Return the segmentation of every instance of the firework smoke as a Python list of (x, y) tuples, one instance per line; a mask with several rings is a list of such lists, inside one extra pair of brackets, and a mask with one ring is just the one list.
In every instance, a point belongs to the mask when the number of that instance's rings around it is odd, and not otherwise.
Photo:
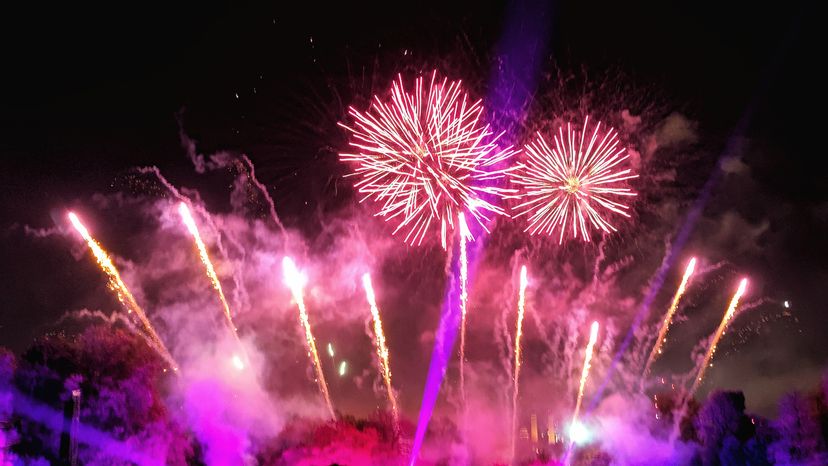
[(369, 304), (372, 316), (376, 350), (378, 357), (380, 367), (380, 371), (384, 381), (390, 402), (395, 423), (399, 424), (399, 412), (397, 400), (391, 381), (391, 373), (389, 359), (389, 351), (386, 344), (385, 336), (370, 276), (367, 272), (362, 278), (363, 284)]
[(331, 418), (335, 418), (335, 414), (317, 350), (315, 339), (312, 332), (308, 316), (303, 297), (303, 292), (304, 278), (297, 268), (292, 259), (288, 257), (283, 257), (283, 270), (285, 283), (290, 288), (293, 299), (299, 310), (299, 315), (304, 331), (310, 357), (311, 357), (315, 372), (316, 381), (323, 396)]
[(638, 177), (628, 169), (619, 169), (619, 165), (629, 157), (624, 147), (619, 147), (616, 131), (612, 128), (601, 134), (601, 123), (597, 123), (585, 149), (584, 144), (589, 122), (588, 117), (580, 134), (567, 124), (565, 134), (562, 127), (554, 138), (554, 148), (550, 147), (544, 137), (539, 132), (536, 140), (525, 145), (526, 161), (518, 164), (516, 168), (510, 175), (513, 183), (522, 187), (519, 198), (524, 201), (515, 207), (515, 217), (527, 215), (529, 223), (525, 230), (531, 234), (543, 233), (551, 235), (559, 228), (559, 243), (563, 242), (566, 231), (571, 224), (572, 237), (590, 241), (588, 225), (608, 233), (617, 229), (604, 217), (602, 210), (628, 217), (628, 206), (620, 202), (621, 198), (637, 195), (625, 185), (627, 180)]
[(406, 89), (401, 76), (393, 83), (390, 101), (383, 101), (376, 95), (369, 110), (364, 113), (350, 107), (349, 114), (354, 120), (353, 127), (339, 124), (352, 133), (351, 145), (357, 153), (339, 155), (342, 161), (357, 164), (354, 175), (361, 178), (355, 185), (364, 196), (362, 200), (371, 199), (381, 205), (377, 215), (398, 222), (394, 233), (406, 230), (404, 241), (413, 244), (420, 244), (434, 221), (440, 223), (442, 246), (446, 248), (447, 230), (456, 228), (454, 223), (459, 213), (468, 212), (485, 231), (491, 215), (506, 215), (505, 210), (485, 199), (491, 196), (500, 197), (510, 191), (496, 186), (491, 182), (505, 177), (507, 169), (497, 168), (515, 153), (511, 148), (500, 150), (490, 128), (480, 122), (483, 108), (481, 101), (471, 102), (460, 81), (437, 80), (436, 70), (427, 83), (421, 76), (415, 80), (413, 92)]
[(599, 325), (597, 321), (594, 321), (591, 326), (590, 337), (585, 353), (585, 358), (581, 376), (577, 398), (572, 420), (572, 425), (576, 424), (579, 414), (580, 408), (582, 403), (585, 386), (591, 365), (590, 363), (593, 355), (593, 349), (597, 339), (599, 329)]
[(164, 358), (174, 371), (178, 371), (178, 366), (150, 322), (142, 308), (138, 304), (131, 292), (121, 278), (117, 269), (108, 254), (90, 234), (75, 213), (69, 212), (68, 217), (75, 228), (87, 243), (102, 271), (107, 275), (109, 288), (114, 291), (118, 300), (127, 310), (129, 314), (135, 314), (141, 322), (146, 333), (146, 338), (150, 346)]
[(525, 293), (528, 282), (527, 269), (525, 265), (521, 267), (520, 276), (520, 283), (518, 305), (518, 313), (517, 317), (515, 338), (514, 361), (513, 391), (512, 410), (512, 453), (511, 457), (514, 458), (515, 450), (515, 438), (517, 427), (517, 409), (519, 389), (519, 379), (521, 364), (521, 341), (525, 307)]
[(691, 397), (699, 387), (703, 379), (707, 369), (712, 365), (711, 361), (716, 351), (718, 343), (725, 332), (727, 326), (734, 316), (740, 299), (746, 290), (748, 280), (744, 277), (740, 282), (737, 290), (732, 298), (721, 322), (715, 333), (698, 373), (688, 394), (688, 397)]
[(663, 321), (653, 348), (646, 362), (643, 372), (642, 382), (643, 384), (643, 378), (647, 376), (654, 361), (662, 352), (662, 348), (666, 340), (666, 336), (681, 298), (685, 292), (688, 283), (694, 272), (696, 261), (694, 256), (688, 264), (681, 281)]

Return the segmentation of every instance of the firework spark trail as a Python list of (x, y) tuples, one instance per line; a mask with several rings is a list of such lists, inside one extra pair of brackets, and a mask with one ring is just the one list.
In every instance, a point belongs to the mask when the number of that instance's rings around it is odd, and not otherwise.
[(460, 252), (460, 309), (461, 313), (460, 336), (460, 390), (465, 406), (465, 360), (466, 320), (467, 312), (468, 292), (467, 288), (468, 276), (467, 243), (471, 236), (468, 229), (463, 213), (459, 213), (458, 219), (460, 230), (459, 240)]
[(399, 412), (397, 400), (391, 381), (391, 373), (389, 359), (389, 350), (388, 350), (380, 316), (370, 276), (367, 272), (362, 278), (363, 284), (372, 315), (376, 349), (379, 361), (381, 374), (385, 384), (391, 406), (395, 424), (399, 425)]
[[(215, 246), (222, 256), (229, 258), (230, 256), (222, 240), (222, 233), (218, 226), (206, 210), (186, 196), (168, 180), (164, 176), (156, 166), (149, 166), (147, 167), (140, 167), (136, 169), (138, 173), (149, 175), (154, 175), (158, 182), (165, 188), (178, 200), (185, 203), (190, 207), (195, 208), (197, 212), (201, 213), (207, 224), (216, 234), (214, 242)], [(240, 268), (234, 268), (233, 274), (234, 288), (234, 293), (241, 307), (245, 308), (249, 306), (249, 299), (243, 277), (239, 272)], [(243, 256), (245, 255), (245, 249), (242, 244), (231, 235), (224, 235), (234, 249)], [(197, 192), (195, 197), (198, 198)]]
[(109, 288), (114, 291), (119, 302), (126, 308), (128, 313), (136, 315), (144, 327), (149, 345), (171, 366), (174, 371), (178, 371), (178, 366), (150, 322), (142, 308), (138, 304), (131, 292), (121, 278), (117, 269), (107, 253), (91, 235), (75, 213), (69, 212), (68, 217), (75, 228), (87, 243), (102, 271), (107, 275)]
[(590, 336), (588, 344), (586, 348), (584, 364), (580, 380), (579, 389), (576, 401), (576, 404), (573, 415), (572, 424), (574, 425), (577, 421), (582, 403), (585, 386), (591, 365), (591, 361), (593, 354), (593, 349), (597, 339), (599, 329), (599, 325), (597, 321), (594, 321), (591, 326)]
[(192, 236), (207, 275), (211, 282), (217, 294), (222, 305), (226, 321), (235, 339), (241, 348), (241, 343), (238, 334), (237, 329), (233, 321), (230, 308), (225, 296), (220, 282), (208, 253), (205, 245), (201, 237), (196, 224), (186, 203), (182, 201), (179, 205), (179, 212), (183, 222)]
[(590, 241), (588, 224), (607, 233), (617, 230), (604, 216), (605, 212), (629, 217), (628, 206), (619, 201), (623, 198), (637, 195), (625, 184), (627, 180), (638, 177), (630, 171), (619, 166), (629, 157), (624, 146), (620, 147), (616, 131), (612, 128), (601, 134), (601, 122), (597, 124), (584, 149), (585, 136), (590, 123), (588, 117), (580, 134), (567, 124), (565, 134), (562, 126), (554, 137), (554, 149), (539, 132), (536, 139), (525, 146), (526, 161), (518, 164), (515, 170), (509, 173), (513, 183), (522, 187), (520, 198), (526, 200), (515, 207), (515, 217), (527, 215), (529, 223), (525, 230), (531, 234), (543, 233), (551, 235), (559, 228), (559, 243), (563, 242), (566, 231), (571, 224), (572, 237)]
[(525, 293), (528, 282), (527, 269), (525, 265), (521, 267), (520, 276), (520, 282), (518, 306), (518, 313), (517, 317), (515, 339), (514, 362), (512, 413), (512, 452), (511, 457), (514, 458), (515, 453), (516, 439), (515, 439), (517, 427), (517, 411), (519, 383), (519, 379), (521, 364), (521, 341), (525, 307)]
[(685, 271), (682, 279), (663, 321), (653, 348), (647, 360), (643, 371), (642, 384), (645, 378), (649, 373), (651, 366), (655, 360), (662, 352), (662, 348), (666, 341), (666, 337), (674, 315), (677, 310), (679, 302), (685, 291), (690, 279), (694, 272), (697, 258), (693, 257), (688, 264)]
[(708, 367), (712, 365), (710, 362), (716, 351), (718, 343), (725, 332), (727, 326), (734, 316), (740, 299), (746, 290), (748, 281), (747, 278), (743, 278), (740, 282), (738, 289), (732, 298), (722, 320), (713, 337), (710, 345), (697, 375), (691, 388), (688, 394), (688, 398), (692, 397), (701, 384)]
[(491, 215), (507, 215), (504, 209), (486, 199), (499, 198), (512, 191), (498, 186), (495, 181), (504, 178), (509, 168), (497, 168), (516, 152), (510, 147), (501, 150), (496, 143), (500, 135), (494, 135), (488, 126), (481, 122), (483, 107), (481, 101), (471, 102), (460, 81), (437, 80), (436, 70), (428, 82), (419, 76), (415, 81), (413, 90), (405, 89), (401, 74), (393, 84), (389, 101), (383, 101), (376, 95), (370, 107), (364, 114), (351, 107), (348, 111), (354, 122), (352, 127), (339, 123), (353, 135), (350, 143), (356, 153), (340, 153), (340, 160), (357, 165), (352, 175), (361, 178), (355, 185), (364, 196), (361, 201), (371, 199), (380, 205), (377, 215), (397, 223), (394, 233), (405, 230), (405, 243), (420, 244), (433, 223), (440, 222), (442, 246), (446, 249), (447, 230), (456, 228), (454, 223), (459, 213), (466, 212), (486, 231)]
[(283, 269), (285, 284), (290, 288), (293, 299), (299, 310), (300, 321), (304, 330), (306, 342), (315, 372), (316, 381), (326, 403), (331, 418), (335, 418), (335, 414), (324, 374), (322, 368), (317, 349), (315, 339), (312, 332), (303, 296), (304, 277), (299, 271), (292, 259), (287, 256), (283, 258)]

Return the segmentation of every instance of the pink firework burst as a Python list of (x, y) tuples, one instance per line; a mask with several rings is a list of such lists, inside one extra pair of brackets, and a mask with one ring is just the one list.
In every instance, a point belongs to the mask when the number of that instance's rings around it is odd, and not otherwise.
[(371, 199), (379, 205), (378, 215), (396, 223), (395, 234), (403, 230), (407, 244), (420, 244), (433, 225), (440, 224), (442, 244), (445, 249), (447, 231), (456, 229), (459, 214), (472, 218), (485, 228), (492, 215), (507, 215), (504, 209), (494, 203), (511, 190), (495, 185), (509, 171), (500, 165), (516, 152), (510, 148), (500, 149), (490, 127), (481, 123), (482, 101), (471, 102), (460, 81), (437, 80), (435, 71), (428, 82), (418, 76), (412, 90), (406, 90), (401, 76), (393, 83), (390, 100), (385, 101), (376, 95), (365, 113), (349, 107), (349, 113), (354, 122), (352, 126), (339, 124), (351, 132), (350, 144), (355, 153), (340, 153), (340, 160), (357, 165), (352, 175), (361, 178), (354, 184), (364, 196), (361, 201)]
[(596, 228), (605, 232), (616, 231), (615, 227), (607, 220), (606, 216), (616, 214), (629, 217), (629, 207), (622, 202), (624, 198), (637, 195), (627, 186), (627, 181), (638, 176), (623, 164), (628, 158), (625, 147), (620, 146), (616, 131), (611, 127), (602, 132), (600, 121), (588, 136), (590, 119), (586, 118), (582, 132), (575, 131), (570, 124), (566, 124), (566, 132), (562, 126), (554, 137), (554, 146), (550, 146), (541, 134), (525, 147), (526, 160), (518, 164), (510, 175), (513, 183), (521, 187), (519, 196), (521, 203), (515, 207), (515, 217), (527, 216), (529, 224), (525, 230), (531, 234), (545, 233), (551, 235), (559, 229), (559, 244), (567, 231), (571, 225), (572, 237), (590, 241), (590, 228)]

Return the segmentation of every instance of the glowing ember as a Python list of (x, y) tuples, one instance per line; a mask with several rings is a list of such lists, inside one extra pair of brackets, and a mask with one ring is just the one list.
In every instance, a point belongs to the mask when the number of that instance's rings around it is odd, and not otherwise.
[(585, 386), (589, 373), (594, 346), (597, 340), (599, 325), (597, 321), (594, 321), (591, 326), (590, 336), (588, 344), (586, 348), (584, 364), (580, 380), (579, 389), (572, 421), (572, 425), (578, 425), (577, 423), (580, 409), (582, 402)]
[(581, 445), (588, 443), (591, 438), (591, 434), (585, 425), (579, 422), (575, 421), (569, 427), (568, 431), (570, 440), (576, 444)]
[(626, 184), (626, 180), (638, 177), (628, 168), (623, 168), (622, 163), (629, 157), (624, 147), (619, 147), (616, 131), (612, 127), (603, 133), (599, 121), (587, 142), (585, 137), (590, 122), (587, 117), (582, 133), (577, 132), (567, 123), (566, 133), (562, 127), (554, 138), (554, 147), (550, 147), (545, 138), (539, 132), (536, 140), (527, 144), (525, 150), (527, 158), (510, 174), (513, 183), (521, 187), (520, 198), (523, 202), (515, 207), (515, 217), (527, 216), (529, 224), (525, 230), (532, 234), (543, 233), (551, 235), (559, 229), (559, 243), (563, 241), (567, 229), (571, 224), (572, 237), (590, 241), (590, 226), (605, 232), (617, 230), (605, 217), (608, 212), (628, 217), (628, 206), (621, 202), (622, 198), (636, 195)]
[(675, 313), (678, 307), (679, 302), (685, 291), (688, 283), (694, 271), (696, 262), (695, 256), (689, 262), (679, 286), (674, 296), (670, 306), (666, 314), (659, 332), (654, 346), (648, 358), (643, 372), (644, 376), (648, 375), (651, 365), (662, 352), (662, 348), (666, 340), (666, 336)]
[(107, 253), (91, 235), (75, 213), (69, 212), (68, 217), (74, 227), (81, 235), (89, 247), (102, 271), (107, 275), (109, 288), (114, 291), (117, 299), (127, 310), (129, 314), (134, 313), (140, 321), (146, 333), (148, 343), (176, 371), (178, 367), (174, 360), (147, 317), (122, 279), (116, 267)]
[(362, 278), (363, 283), (373, 320), (373, 327), (375, 338), (375, 347), (377, 354), (380, 367), (380, 371), (384, 381), (394, 417), (395, 423), (399, 422), (399, 411), (396, 396), (391, 383), (391, 373), (389, 359), (389, 351), (386, 344), (385, 336), (370, 276), (367, 272)]
[(232, 359), (232, 363), (235, 368), (240, 371), (245, 369), (245, 365), (241, 357), (237, 355), (233, 355)]
[(205, 271), (215, 290), (223, 307), (224, 314), (227, 322), (237, 342), (239, 342), (237, 330), (233, 321), (230, 308), (225, 296), (220, 282), (201, 236), (194, 220), (186, 203), (182, 202), (179, 205), (179, 212), (183, 222), (192, 236), (198, 251), (201, 260), (205, 268)]
[(721, 322), (714, 335), (695, 380), (689, 392), (689, 396), (692, 396), (701, 384), (708, 367), (712, 365), (711, 361), (716, 351), (719, 342), (726, 329), (727, 326), (734, 316), (740, 299), (746, 290), (748, 280), (744, 277), (740, 282), (738, 289), (732, 298)]
[(420, 244), (434, 222), (440, 222), (442, 245), (446, 248), (447, 229), (452, 229), (459, 213), (466, 212), (485, 229), (491, 214), (505, 215), (505, 211), (488, 200), (491, 196), (499, 197), (510, 191), (493, 185), (493, 181), (504, 177), (506, 169), (496, 168), (515, 153), (511, 148), (500, 150), (490, 128), (480, 123), (483, 107), (480, 101), (472, 102), (459, 81), (437, 80), (436, 70), (426, 82), (421, 76), (415, 80), (414, 89), (406, 89), (401, 76), (393, 83), (390, 100), (385, 101), (375, 95), (370, 109), (363, 113), (351, 107), (348, 112), (354, 121), (353, 127), (339, 124), (352, 133), (351, 145), (356, 153), (340, 153), (340, 160), (358, 165), (353, 174), (361, 179), (355, 185), (364, 196), (362, 200), (371, 199), (381, 205), (377, 214), (398, 224), (393, 232), (405, 231), (405, 241), (411, 244)]
[[(303, 297), (304, 276), (300, 273), (292, 259), (288, 257), (283, 257), (283, 269), (285, 284), (290, 288), (293, 299), (299, 310), (299, 317), (305, 333), (306, 342), (315, 372), (316, 377), (316, 381), (322, 394), (331, 417), (334, 418), (335, 414), (317, 350), (315, 339), (312, 332), (308, 316)], [(344, 370), (340, 364), (340, 371)]]
[(514, 363), (512, 421), (512, 458), (514, 458), (515, 450), (515, 438), (517, 426), (517, 409), (519, 389), (519, 379), (521, 364), (521, 341), (525, 307), (525, 291), (528, 283), (527, 270), (525, 265), (521, 267), (517, 322), (516, 325)]

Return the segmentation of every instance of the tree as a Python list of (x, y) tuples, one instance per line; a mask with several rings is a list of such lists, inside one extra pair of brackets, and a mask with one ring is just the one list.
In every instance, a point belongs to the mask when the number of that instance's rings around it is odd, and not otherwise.
[(828, 464), (828, 454), (816, 414), (816, 401), (799, 393), (795, 392), (783, 397), (780, 402), (778, 420), (774, 423), (780, 437), (770, 447), (770, 452), (777, 465), (792, 465), (813, 466)]
[[(103, 326), (94, 326), (75, 336), (51, 335), (40, 338), (22, 357), (15, 375), (15, 384), (19, 393), (33, 404), (41, 405), (61, 414), (74, 389), (81, 392), (80, 424), (101, 433), (101, 442), (87, 441), (79, 447), (79, 456), (83, 464), (125, 464), (130, 462), (118, 456), (119, 450), (104, 445), (127, 445), (136, 450), (157, 458), (165, 464), (186, 464), (187, 455), (191, 453), (191, 440), (170, 414), (163, 402), (160, 387), (164, 377), (163, 363), (141, 338), (121, 330)], [(46, 425), (42, 419), (22, 419), (21, 443), (16, 447), (22, 456), (42, 455), (51, 462), (60, 460), (56, 451), (55, 426)]]
[(12, 388), (11, 384), (15, 365), (14, 357), (11, 352), (4, 348), (0, 347), (0, 466), (10, 466), (14, 460), (10, 450), (10, 446), (13, 441), (13, 436), (10, 428), (12, 415)]
[(694, 423), (701, 446), (701, 461), (706, 466), (714, 466), (736, 464), (744, 464), (744, 445), (754, 434), (753, 425), (745, 414), (745, 399), (742, 392), (719, 391), (711, 394), (698, 413)]

